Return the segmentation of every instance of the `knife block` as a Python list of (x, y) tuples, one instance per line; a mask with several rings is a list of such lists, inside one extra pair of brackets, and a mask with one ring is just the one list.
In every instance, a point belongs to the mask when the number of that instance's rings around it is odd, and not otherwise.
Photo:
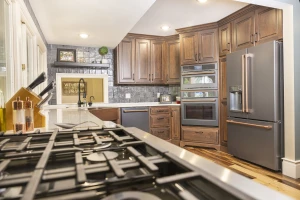
[(12, 102), (18, 98), (16, 97), (20, 97), (21, 100), (25, 101), (26, 97), (29, 97), (33, 104), (34, 112), (34, 127), (45, 127), (46, 122), (45, 121), (45, 116), (40, 113), (40, 109), (36, 107), (36, 106), (41, 99), (38, 95), (31, 91), (28, 91), (26, 88), (22, 87), (15, 94), (6, 104), (6, 126), (7, 130), (9, 130), (13, 129), (13, 115)]

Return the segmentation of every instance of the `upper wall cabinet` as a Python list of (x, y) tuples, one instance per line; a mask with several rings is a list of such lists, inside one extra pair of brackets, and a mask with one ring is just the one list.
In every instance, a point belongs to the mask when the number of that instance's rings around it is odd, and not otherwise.
[(136, 83), (150, 83), (151, 81), (151, 65), (150, 44), (150, 40), (140, 39), (136, 39), (136, 48), (135, 61), (135, 71)]
[(190, 33), (180, 34), (180, 39), (181, 47), (180, 45), (181, 51), (180, 49), (181, 60), (181, 64), (185, 65), (186, 64), (193, 64), (198, 63), (198, 34), (197, 32), (194, 32)]
[(177, 39), (173, 40), (166, 41), (166, 57), (165, 55), (166, 61), (166, 83), (169, 84), (180, 84), (180, 41)]
[(117, 61), (117, 69), (118, 73), (117, 74), (118, 82), (121, 83), (134, 83), (135, 81), (134, 75), (135, 49), (135, 40), (131, 38), (126, 38), (121, 41), (121, 42), (117, 47), (116, 52), (117, 58), (116, 63)]
[(184, 65), (194, 64), (201, 63), (210, 62), (214, 62), (218, 60), (218, 30), (216, 29), (209, 29), (207, 30), (203, 30), (196, 32), (186, 33), (180, 34), (180, 46), (181, 64)]
[(162, 39), (161, 41), (157, 40), (152, 40), (151, 43), (151, 82), (159, 84), (162, 84), (164, 81), (164, 55), (165, 51), (164, 46), (164, 42)]
[(253, 46), (272, 40), (277, 40), (283, 38), (282, 21), (282, 10), (272, 8), (264, 7), (260, 7), (253, 11), (248, 13), (238, 18), (233, 21), (233, 31), (232, 38), (233, 42), (232, 50), (235, 51)]
[(255, 26), (256, 24), (255, 30), (256, 28), (255, 36), (255, 40), (256, 44), (258, 44), (273, 40), (277, 40), (282, 38), (283, 36), (282, 15), (282, 10), (263, 7), (258, 9), (255, 12)]
[(254, 32), (255, 34), (254, 25), (254, 12), (251, 12), (233, 21), (233, 38), (232, 36), (233, 42), (233, 51), (235, 51), (243, 49), (250, 47), (254, 45)]
[(224, 25), (219, 27), (219, 52), (220, 56), (223, 56), (229, 53), (231, 53), (231, 23), (228, 23)]

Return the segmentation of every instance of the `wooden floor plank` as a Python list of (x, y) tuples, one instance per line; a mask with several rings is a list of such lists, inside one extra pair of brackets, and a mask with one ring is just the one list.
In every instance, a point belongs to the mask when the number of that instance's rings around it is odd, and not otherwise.
[(300, 200), (300, 179), (293, 179), (289, 177), (283, 175), (279, 172), (273, 171), (268, 169), (243, 160), (237, 158), (229, 154), (224, 152), (218, 151), (214, 149), (195, 147), (185, 147), (185, 149), (209, 160), (225, 167), (233, 171), (264, 185), (287, 195)]

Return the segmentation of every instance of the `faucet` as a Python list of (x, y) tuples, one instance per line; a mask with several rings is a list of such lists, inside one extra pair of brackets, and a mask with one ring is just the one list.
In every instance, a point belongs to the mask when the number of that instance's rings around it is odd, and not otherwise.
[[(83, 104), (83, 101), (82, 103), (80, 97), (81, 93), (83, 93), (83, 98), (86, 98), (85, 83), (83, 78), (80, 78), (78, 86), (78, 107), (81, 107), (81, 104)], [(85, 92), (81, 92), (80, 87), (80, 83), (83, 82), (84, 86), (84, 91)]]

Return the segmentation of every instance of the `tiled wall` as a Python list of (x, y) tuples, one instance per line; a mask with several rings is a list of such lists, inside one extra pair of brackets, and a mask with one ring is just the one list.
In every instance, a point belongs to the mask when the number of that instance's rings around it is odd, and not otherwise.
[[(158, 101), (157, 97), (157, 93), (164, 94), (171, 94), (174, 96), (179, 95), (179, 86), (122, 86), (114, 85), (114, 70), (113, 51), (114, 50), (110, 49), (108, 54), (104, 57), (109, 60), (110, 66), (108, 69), (104, 68), (103, 69), (95, 68), (84, 68), (54, 67), (54, 63), (57, 59), (57, 48), (72, 49), (76, 49), (77, 53), (77, 58), (83, 55), (85, 62), (91, 62), (95, 61), (99, 63), (102, 57), (98, 52), (98, 48), (90, 47), (84, 47), (61, 45), (47, 45), (48, 53), (47, 61), (48, 65), (48, 82), (56, 79), (56, 73), (71, 73), (94, 74), (108, 74), (109, 78), (109, 86), (108, 90), (109, 94), (109, 103), (118, 103), (141, 102), (154, 102)], [(53, 99), (48, 104), (56, 104), (56, 91), (54, 91)], [(131, 99), (126, 99), (125, 96), (126, 92), (131, 94)]]

